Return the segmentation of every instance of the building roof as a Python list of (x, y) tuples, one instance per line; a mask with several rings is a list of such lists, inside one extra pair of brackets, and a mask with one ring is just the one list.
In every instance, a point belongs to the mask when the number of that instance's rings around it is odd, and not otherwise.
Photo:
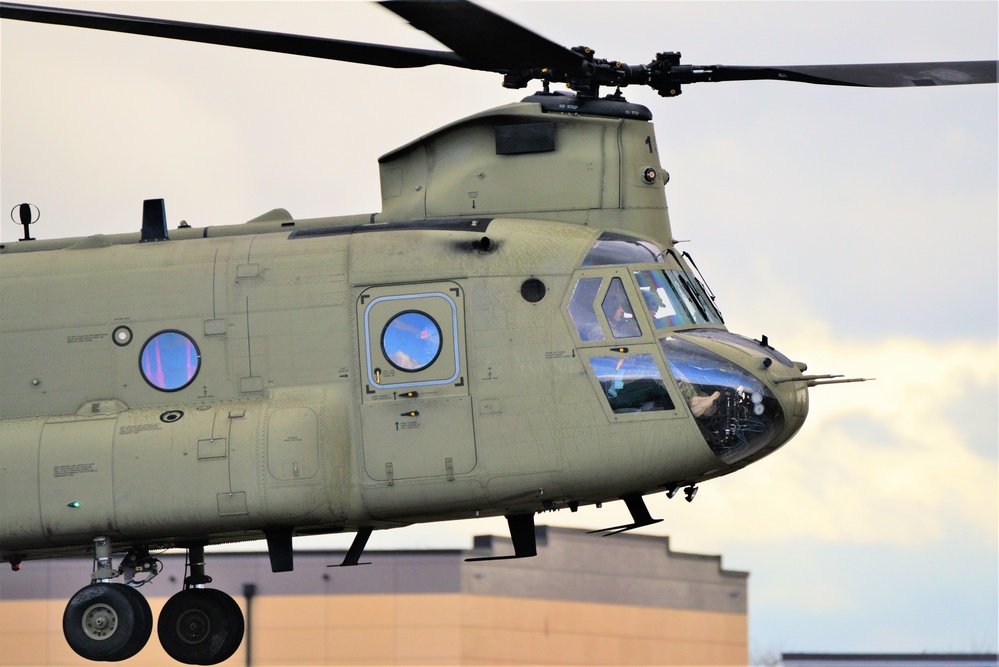
[(913, 666), (924, 667), (997, 667), (999, 663), (999, 654), (953, 653), (783, 653), (782, 664), (786, 667), (909, 667)]

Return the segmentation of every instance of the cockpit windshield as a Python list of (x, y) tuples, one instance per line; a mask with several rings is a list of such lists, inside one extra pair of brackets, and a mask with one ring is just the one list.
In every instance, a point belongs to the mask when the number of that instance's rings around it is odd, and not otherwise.
[(668, 269), (634, 270), (635, 279), (656, 329), (693, 325), (722, 325), (723, 321), (718, 311), (697, 280), (690, 275), (678, 270)]
[(724, 325), (723, 318), (714, 303), (713, 297), (696, 275), (687, 271), (687, 267), (671, 248), (663, 250), (651, 242), (629, 235), (612, 232), (603, 232), (582, 261), (581, 268), (634, 264), (668, 264), (675, 268), (634, 271), (634, 275), (650, 313), (656, 329), (695, 325)]

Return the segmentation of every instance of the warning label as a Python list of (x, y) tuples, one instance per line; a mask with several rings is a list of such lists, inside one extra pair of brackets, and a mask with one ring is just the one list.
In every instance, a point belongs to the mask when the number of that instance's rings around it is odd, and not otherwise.
[(63, 465), (55, 466), (53, 469), (53, 473), (55, 478), (73, 476), (77, 474), (97, 472), (96, 463), (80, 463), (82, 464)]
[(162, 426), (157, 423), (152, 423), (148, 424), (143, 424), (122, 426), (119, 430), (119, 435), (129, 435), (149, 431), (161, 430)]

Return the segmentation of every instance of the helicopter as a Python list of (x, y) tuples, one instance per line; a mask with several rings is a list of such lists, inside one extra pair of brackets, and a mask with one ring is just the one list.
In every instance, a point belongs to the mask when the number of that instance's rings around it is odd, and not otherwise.
[[(152, 617), (137, 587), (158, 573), (153, 551), (171, 546), (189, 549), (192, 571), (159, 618), (158, 638), (171, 657), (193, 664), (215, 664), (234, 653), (242, 636), (242, 617), (231, 597), (207, 586), (204, 546), (264, 536), (275, 572), (293, 568), (292, 536), (349, 531), (357, 535), (343, 565), (357, 565), (371, 532), (419, 522), (505, 515), (517, 558), (533, 556), (534, 513), (624, 500), (632, 519), (605, 532), (631, 530), (655, 523), (642, 497), (658, 490), (692, 500), (701, 482), (736, 471), (781, 447), (803, 425), (810, 387), (845, 380), (812, 373), (768, 344), (729, 332), (705, 278), (672, 238), (663, 190), (665, 179), (648, 109), (628, 101), (615, 89), (648, 84), (667, 97), (693, 82), (769, 78), (840, 84), (859, 83), (925, 85), (995, 82), (996, 62), (784, 68), (692, 67), (670, 52), (633, 67), (558, 45), (468, 2), (400, 2), (385, 5), (453, 50), (436, 52), (318, 40), (341, 57), (369, 64), (441, 64), (499, 73), (512, 89), (537, 79), (547, 89), (519, 103), (470, 116), (395, 150), (380, 159), (381, 213), (299, 220), (279, 208), (240, 226), (167, 229), (164, 202), (148, 200), (138, 233), (3, 244), (2, 429), (4, 516), (0, 555), (14, 566), (32, 558), (93, 553), (92, 580), (68, 603), (63, 628), (71, 647), (87, 659), (122, 660), (138, 652), (152, 634)], [(43, 9), (4, 3), (2, 17), (129, 31), (229, 43), (249, 33), (87, 12)], [(28, 237), (31, 207), (12, 210)], [(564, 172), (575, 176), (555, 189), (537, 186)], [(82, 279), (101, 288), (87, 297), (74, 289)], [(516, 59), (494, 61), (497, 41)], [(574, 95), (551, 93), (556, 83), (568, 84)], [(273, 41), (294, 44), (315, 41), (282, 36)], [(478, 28), (471, 35), (450, 30), (453, 25)], [(39, 504), (10, 502), (21, 496), (39, 498)]]

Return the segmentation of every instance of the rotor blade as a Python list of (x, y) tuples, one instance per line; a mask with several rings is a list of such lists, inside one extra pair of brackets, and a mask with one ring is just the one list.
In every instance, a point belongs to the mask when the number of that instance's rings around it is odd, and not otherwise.
[(867, 87), (895, 87), (981, 84), (997, 82), (997, 61), (964, 61), (952, 62), (894, 63), (763, 67), (729, 66), (692, 67), (692, 81), (784, 80), (816, 84)]
[(243, 48), (394, 68), (410, 68), (439, 64), (471, 69), (479, 69), (452, 52), (409, 48), (272, 32), (267, 31), (86, 11), (17, 4), (0, 2), (0, 18), (94, 29)]
[(478, 69), (504, 73), (514, 70), (549, 68), (571, 75), (586, 75), (586, 60), (582, 55), (549, 40), (524, 27), (467, 0), (392, 0), (379, 3), (408, 21), (413, 26), (431, 35)]

